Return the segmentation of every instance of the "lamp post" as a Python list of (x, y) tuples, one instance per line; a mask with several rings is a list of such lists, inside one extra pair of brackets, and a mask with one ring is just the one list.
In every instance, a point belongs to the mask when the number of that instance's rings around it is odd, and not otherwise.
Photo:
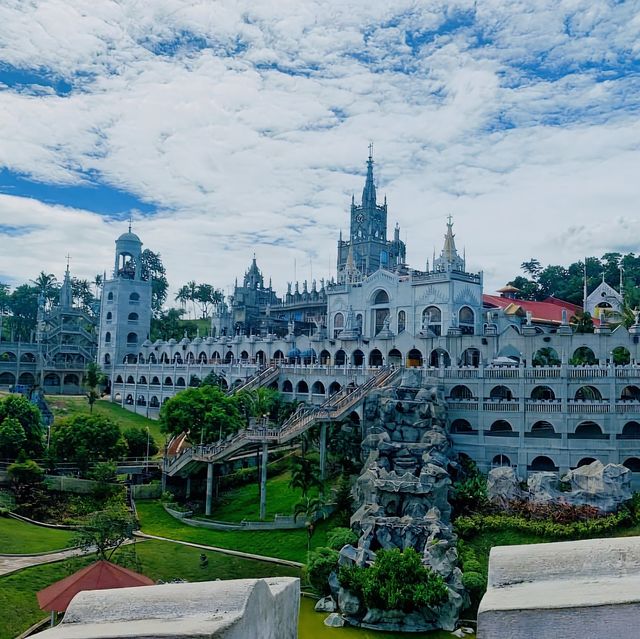
[(147, 434), (146, 459), (145, 466), (145, 472), (148, 473), (149, 463), (150, 438), (150, 434), (149, 427), (147, 424), (146, 428)]

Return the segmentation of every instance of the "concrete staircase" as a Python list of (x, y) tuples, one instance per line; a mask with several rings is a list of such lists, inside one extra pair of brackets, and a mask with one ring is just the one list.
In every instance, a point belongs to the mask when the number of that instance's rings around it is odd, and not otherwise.
[(329, 398), (325, 403), (318, 407), (303, 407), (297, 411), (277, 429), (272, 429), (257, 427), (245, 429), (225, 439), (210, 445), (197, 446), (183, 450), (179, 455), (165, 458), (164, 471), (168, 475), (188, 474), (197, 464), (222, 462), (247, 447), (265, 444), (278, 445), (284, 444), (321, 422), (337, 421), (349, 414), (373, 390), (389, 384), (400, 373), (402, 369), (381, 368), (375, 375), (362, 385), (354, 387), (346, 387)]

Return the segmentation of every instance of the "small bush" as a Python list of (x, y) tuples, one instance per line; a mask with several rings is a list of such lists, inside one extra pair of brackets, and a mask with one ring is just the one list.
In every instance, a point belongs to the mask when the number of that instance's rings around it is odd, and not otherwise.
[(471, 607), (476, 609), (486, 589), (486, 577), (478, 571), (463, 572), (463, 584), (469, 595), (471, 602)]
[(339, 551), (344, 546), (348, 544), (355, 545), (358, 540), (358, 535), (349, 528), (337, 527), (330, 531), (327, 535), (327, 543), (330, 548)]
[(324, 596), (330, 594), (328, 582), (330, 574), (338, 569), (338, 561), (339, 555), (337, 551), (330, 548), (322, 547), (318, 547), (316, 550), (309, 553), (306, 569), (306, 575), (310, 584), (317, 593)]
[(425, 607), (436, 607), (447, 599), (448, 590), (443, 578), (423, 565), (419, 554), (413, 548), (407, 548), (403, 553), (398, 549), (378, 551), (375, 563), (371, 567), (341, 566), (339, 573), (339, 580), (342, 586), (352, 591), (362, 600), (368, 608), (378, 608), (384, 610), (401, 610), (406, 613)]

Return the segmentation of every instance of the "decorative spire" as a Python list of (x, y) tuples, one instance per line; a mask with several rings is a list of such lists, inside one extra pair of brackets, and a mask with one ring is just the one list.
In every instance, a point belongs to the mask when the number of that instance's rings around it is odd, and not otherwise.
[(73, 297), (69, 263), (71, 258), (69, 254), (66, 257), (66, 269), (63, 283), (60, 289), (59, 298), (59, 305), (63, 308), (71, 308), (73, 304)]
[(131, 233), (132, 231), (132, 215), (129, 216), (128, 225), (128, 232)]
[(447, 271), (451, 270), (464, 272), (465, 266), (465, 258), (461, 258), (457, 252), (455, 244), (455, 236), (452, 231), (453, 225), (452, 217), (450, 214), (447, 219), (447, 231), (444, 237), (445, 241), (440, 257), (434, 260), (433, 265), (435, 271)]
[(367, 175), (362, 197), (362, 208), (375, 208), (376, 204), (376, 192), (373, 175), (373, 145), (372, 142), (369, 146), (369, 154), (367, 162)]

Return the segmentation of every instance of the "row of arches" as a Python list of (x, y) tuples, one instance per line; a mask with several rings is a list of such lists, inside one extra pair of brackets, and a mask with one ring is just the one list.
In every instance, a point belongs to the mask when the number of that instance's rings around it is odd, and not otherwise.
[[(528, 470), (533, 471), (547, 471), (556, 472), (559, 468), (550, 456), (542, 455), (534, 458), (528, 466)], [(504, 454), (499, 454), (494, 456), (491, 463), (492, 467), (513, 466), (509, 456)], [(629, 457), (621, 464), (633, 472), (640, 472), (640, 458), (636, 457)], [(597, 460), (592, 457), (584, 457), (577, 462), (576, 468), (591, 464)]]
[[(25, 372), (16, 378), (16, 374), (5, 371), (0, 374), (0, 386), (12, 386), (16, 384), (27, 386), (33, 386), (36, 382), (35, 376), (29, 372)], [(43, 380), (44, 386), (60, 386), (61, 383), (65, 385), (76, 386), (80, 386), (80, 375), (73, 373), (67, 373), (62, 376), (52, 372), (45, 375)]]
[[(0, 354), (0, 362), (17, 362), (18, 360), (17, 354), (11, 351), (6, 351), (1, 353)], [(22, 363), (36, 363), (36, 355), (31, 352), (20, 353), (19, 361)]]
[[(589, 439), (607, 437), (602, 428), (597, 422), (586, 420), (578, 424), (573, 433), (568, 434), (569, 438), (582, 439)], [(541, 420), (533, 424), (530, 431), (526, 432), (524, 436), (553, 437), (559, 435), (551, 421)], [(640, 439), (640, 421), (630, 421), (624, 424), (622, 431), (617, 437), (621, 439)], [(451, 424), (451, 432), (455, 434), (472, 434), (478, 432), (467, 419), (455, 419)], [(516, 433), (508, 420), (501, 419), (493, 422), (488, 432), (494, 434)]]
[[(307, 394), (310, 392), (314, 395), (326, 395), (327, 391), (325, 384), (318, 380), (313, 383), (310, 388), (306, 381), (300, 380), (295, 386), (295, 392), (299, 394)], [(284, 393), (294, 393), (294, 384), (289, 380), (284, 380), (281, 387), (281, 391)], [(336, 380), (329, 385), (328, 390), (329, 394), (332, 395), (340, 391), (342, 387)]]
[[(139, 293), (135, 292), (132, 292), (129, 296), (129, 298), (128, 298), (130, 302), (138, 302), (140, 301), (140, 297)], [(107, 295), (107, 300), (108, 302), (112, 302), (114, 300), (114, 296), (113, 292), (109, 292)]]
[[(590, 385), (580, 387), (574, 395), (574, 401), (603, 401), (603, 397), (601, 392), (597, 387)], [(529, 398), (536, 400), (557, 400), (555, 392), (551, 387), (544, 385), (533, 387)], [(490, 390), (489, 398), (493, 400), (505, 400), (510, 401), (514, 399), (514, 393), (507, 385), (496, 385)], [(449, 398), (460, 400), (475, 399), (472, 391), (468, 386), (460, 384), (450, 389)], [(633, 385), (628, 385), (623, 388), (620, 394), (620, 400), (625, 401), (640, 401), (640, 387)]]

